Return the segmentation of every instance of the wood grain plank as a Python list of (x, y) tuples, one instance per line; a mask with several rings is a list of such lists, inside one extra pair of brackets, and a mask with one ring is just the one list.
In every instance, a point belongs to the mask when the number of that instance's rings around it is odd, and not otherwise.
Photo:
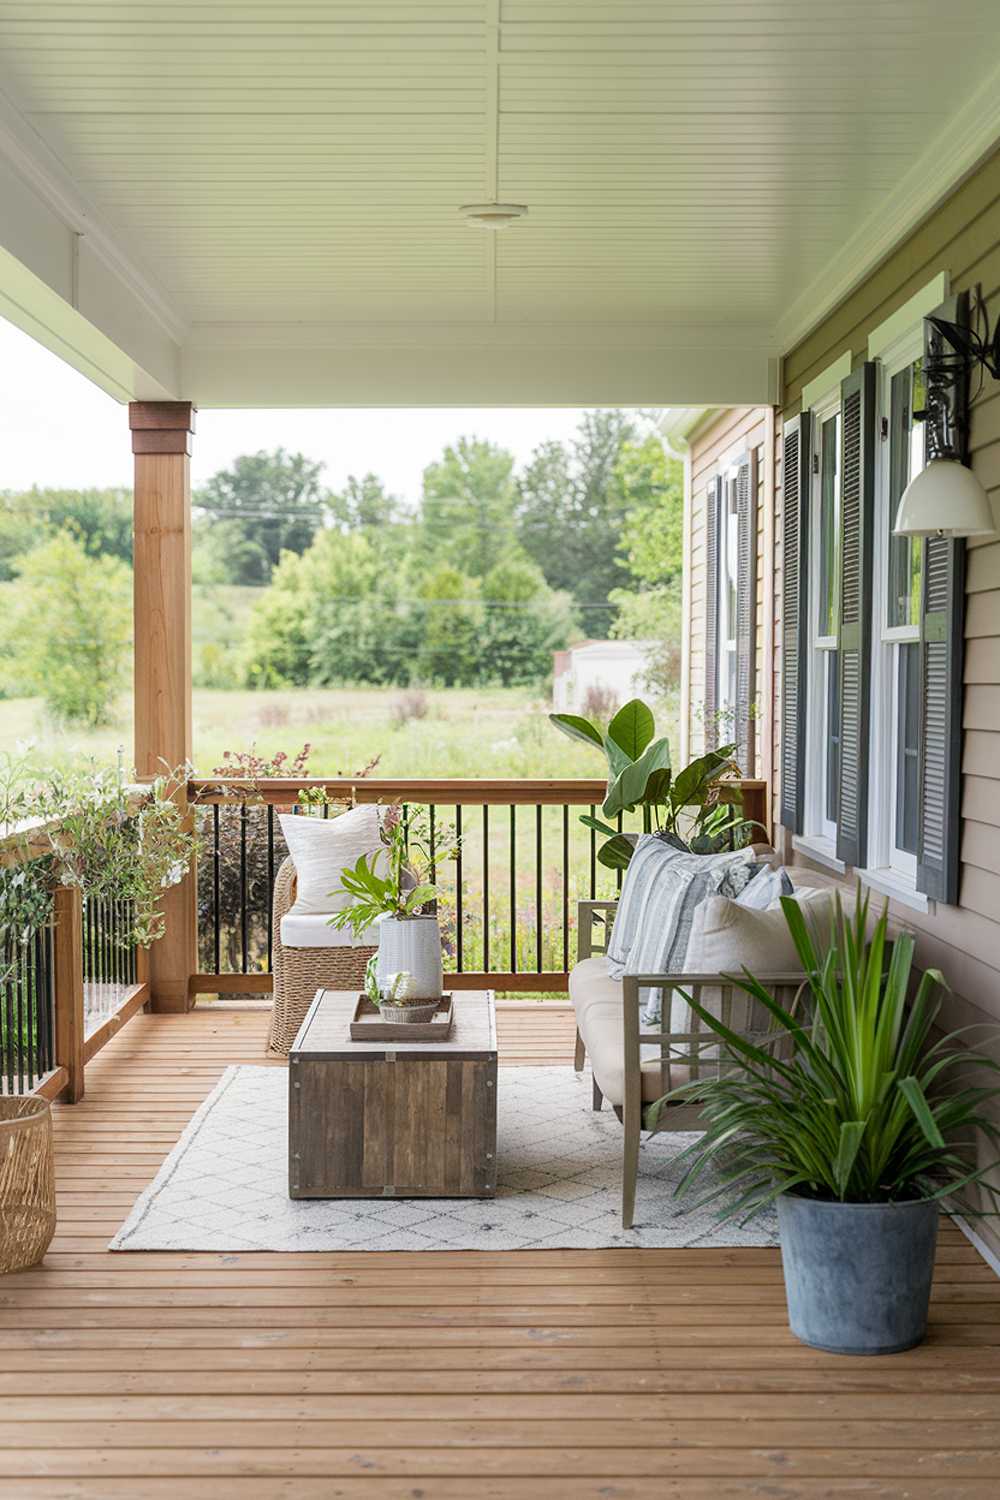
[[(729, 1496), (912, 1496), (919, 1500), (975, 1500), (993, 1494), (1000, 1460), (1000, 1283), (966, 1240), (949, 1225), (942, 1229), (928, 1344), (891, 1360), (839, 1359), (804, 1348), (788, 1332), (776, 1249), (389, 1254), (108, 1254), (104, 1245), (229, 1061), (262, 1062), (267, 1013), (204, 1010), (181, 1015), (137, 1015), (88, 1068), (86, 1102), (55, 1107), (60, 1229), (42, 1266), (0, 1284), (0, 1500), (330, 1500), (548, 1500), (725, 1499)], [(498, 1015), (500, 1058), (570, 1064), (573, 1012), (531, 1005)], [(461, 1064), (462, 1079), (431, 1083), (464, 1130), (476, 1119), (474, 1064)], [(448, 1139), (440, 1161), (422, 1158), (415, 1169), (449, 1171)]]

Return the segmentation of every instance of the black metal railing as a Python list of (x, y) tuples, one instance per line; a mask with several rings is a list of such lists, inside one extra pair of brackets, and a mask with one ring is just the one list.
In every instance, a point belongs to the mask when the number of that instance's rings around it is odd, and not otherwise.
[[(368, 783), (356, 788), (359, 801), (400, 801), (406, 825), (418, 809), (425, 814), (432, 876), (443, 890), (439, 913), (453, 973), (515, 979), (523, 990), (556, 988), (574, 960), (575, 904), (578, 899), (615, 895), (621, 876), (597, 861), (598, 835), (580, 825), (577, 813), (596, 810), (604, 783)], [(282, 815), (329, 817), (343, 810), (338, 796), (304, 805), (295, 799), (304, 782), (269, 783), (253, 791), (222, 789), (217, 783), (195, 782), (190, 793), (198, 808), (200, 847), (198, 871), (199, 963), (206, 979), (213, 975), (265, 975), (271, 970), (274, 879), (288, 851), (279, 822)], [(446, 825), (459, 837), (459, 854), (453, 862), (438, 859)], [(531, 799), (536, 786), (541, 800)]]
[(8, 1094), (29, 1092), (55, 1065), (55, 968), (53, 927), (49, 923), (24, 941), (9, 937), (0, 949), (0, 1088)]
[[(210, 991), (213, 978), (246, 975), (262, 980), (271, 970), (274, 881), (288, 850), (281, 829), (281, 815), (329, 817), (341, 811), (346, 801), (400, 803), (406, 821), (418, 810), (426, 813), (431, 872), (443, 894), (438, 908), (447, 950), (446, 966), (453, 975), (489, 979), (496, 987), (529, 992), (561, 989), (575, 958), (576, 903), (581, 900), (612, 899), (621, 888), (621, 871), (609, 870), (597, 860), (602, 836), (581, 824), (580, 813), (597, 814), (606, 786), (599, 781), (433, 781), (366, 779), (359, 782), (290, 780), (248, 782), (196, 780), (189, 783), (189, 796), (197, 811), (200, 839), (198, 872), (199, 988)], [(748, 816), (762, 816), (764, 793), (761, 783), (742, 783)], [(438, 859), (446, 824), (459, 836), (459, 854), (453, 862)], [(619, 831), (641, 832), (642, 812), (614, 819)]]

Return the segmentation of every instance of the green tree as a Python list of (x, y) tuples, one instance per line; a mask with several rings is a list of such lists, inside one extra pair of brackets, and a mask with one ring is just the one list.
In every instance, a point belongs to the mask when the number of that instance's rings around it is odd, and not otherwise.
[(131, 648), (131, 573), (125, 562), (113, 556), (91, 556), (75, 533), (64, 529), (37, 546), (20, 560), (14, 594), (13, 628), (10, 633), (13, 681), (19, 691), (41, 695), (54, 718), (95, 727), (112, 721), (115, 699), (123, 686)]
[(482, 608), (477, 601), (479, 582), (446, 563), (442, 563), (422, 577), (419, 595), (422, 606), (423, 625), (413, 675), (417, 680), (434, 682), (449, 686), (470, 684), (478, 679), (484, 621)]
[(628, 414), (616, 409), (586, 411), (571, 445), (550, 441), (539, 447), (517, 483), (517, 535), (523, 548), (542, 570), (550, 587), (572, 593), (586, 634), (602, 638), (607, 635), (616, 611), (608, 602), (611, 591), (627, 585), (629, 574), (620, 550), (629, 501), (616, 474), (623, 448), (637, 438), (636, 424)]
[(481, 674), (484, 680), (508, 686), (537, 684), (551, 677), (553, 651), (564, 648), (577, 628), (569, 596), (549, 589), (539, 568), (526, 558), (514, 555), (494, 565), (483, 581), (482, 588), (485, 620), (481, 644)]
[(638, 583), (653, 588), (680, 588), (683, 569), (683, 466), (680, 460), (670, 457), (658, 436), (650, 434), (640, 443), (629, 442), (623, 446), (614, 470), (614, 480), (624, 518), (619, 546), (629, 573)]
[(679, 460), (669, 457), (659, 439), (651, 434), (642, 443), (624, 445), (615, 473), (626, 515), (620, 545), (631, 578), (630, 587), (613, 590), (609, 598), (619, 611), (611, 632), (617, 638), (656, 641), (647, 679), (650, 689), (664, 695), (679, 683), (682, 622), (683, 524), (683, 467)]
[(248, 633), (245, 679), (251, 687), (333, 685), (348, 682), (384, 683), (407, 680), (420, 631), (413, 607), (397, 603), (407, 595), (396, 574), (386, 567), (378, 546), (365, 535), (324, 529), (304, 554), (284, 553), (270, 585), (253, 608)]
[(123, 488), (90, 489), (84, 490), (36, 489), (0, 495), (0, 581), (11, 580), (17, 573), (16, 559), (55, 532), (66, 530), (77, 536), (88, 554), (114, 556), (127, 563), (132, 561), (133, 507), (131, 491)]
[(349, 476), (343, 489), (329, 495), (329, 510), (335, 524), (345, 531), (381, 532), (401, 520), (401, 504), (399, 499), (386, 491), (382, 481), (370, 471), (360, 478)]
[(423, 554), (437, 562), (445, 562), (471, 577), (482, 578), (512, 547), (515, 539), (514, 512), (516, 494), (513, 478), (513, 455), (498, 446), (476, 438), (461, 437), (454, 446), (447, 446), (441, 459), (425, 468), (420, 516)]
[(199, 530), (225, 523), (225, 529), (215, 557), (231, 555), (232, 560), (226, 581), (244, 584), (266, 584), (284, 551), (303, 554), (325, 522), (328, 510), (327, 494), (320, 480), (323, 466), (300, 453), (290, 454), (282, 448), (237, 457), (230, 468), (217, 472), (195, 496)]

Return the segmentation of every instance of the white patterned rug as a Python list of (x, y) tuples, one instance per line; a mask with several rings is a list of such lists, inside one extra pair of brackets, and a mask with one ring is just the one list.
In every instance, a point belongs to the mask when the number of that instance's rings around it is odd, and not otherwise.
[(364, 1250), (379, 1251), (776, 1245), (776, 1218), (765, 1215), (742, 1228), (736, 1220), (720, 1226), (715, 1205), (683, 1214), (672, 1192), (681, 1172), (676, 1159), (693, 1136), (668, 1132), (643, 1140), (635, 1228), (623, 1232), (620, 1222), (622, 1129), (609, 1107), (598, 1113), (591, 1110), (591, 1079), (567, 1067), (501, 1068), (499, 1078), (498, 1196), (490, 1200), (454, 1199), (291, 1200), (287, 1195), (287, 1070), (273, 1067), (231, 1066), (196, 1115), (110, 1245), (111, 1250), (298, 1251)]

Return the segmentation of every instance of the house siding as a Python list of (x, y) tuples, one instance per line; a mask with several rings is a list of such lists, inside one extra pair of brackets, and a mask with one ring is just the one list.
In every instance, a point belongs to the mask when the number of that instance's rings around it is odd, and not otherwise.
[[(760, 705), (754, 771), (769, 780), (772, 821), (780, 805), (782, 424), (800, 411), (802, 388), (848, 350), (855, 368), (866, 359), (869, 334), (941, 271), (947, 272), (952, 294), (981, 285), (992, 325), (1000, 316), (1000, 151), (985, 162), (839, 306), (800, 343), (784, 354), (781, 410), (744, 409), (715, 413), (690, 441), (691, 486), (690, 741), (693, 754), (705, 741), (699, 710), (703, 692), (705, 615), (704, 556), (707, 487), (724, 459), (742, 446), (756, 453), (759, 485), (757, 698)], [(924, 914), (898, 902), (889, 903), (894, 926), (914, 933), (919, 964), (942, 970), (949, 987), (942, 1018), (945, 1027), (1000, 1023), (1000, 536), (969, 541), (967, 556), (959, 902), (956, 906), (934, 905)], [(995, 517), (1000, 523), (1000, 382), (986, 379), (979, 390), (977, 375), (971, 419), (971, 465), (990, 495)], [(805, 863), (777, 826), (773, 835), (789, 860)], [(980, 1231), (1000, 1252), (1000, 1231), (988, 1220)]]
[[(1000, 825), (1000, 539), (988, 538), (969, 542), (966, 593), (963, 723), (961, 872), (958, 907), (938, 906), (926, 914), (892, 903), (893, 917), (916, 934), (921, 962), (942, 968), (957, 996), (948, 1004), (952, 1018), (1000, 1021)], [(784, 416), (799, 411), (802, 386), (848, 349), (855, 367), (865, 359), (869, 334), (939, 272), (948, 272), (951, 293), (969, 291), (981, 284), (992, 324), (1000, 314), (1000, 156), (998, 152), (979, 168), (897, 251), (816, 329), (784, 358)], [(1000, 382), (987, 380), (974, 398), (971, 425), (972, 467), (989, 492), (996, 516), (1000, 517)]]

